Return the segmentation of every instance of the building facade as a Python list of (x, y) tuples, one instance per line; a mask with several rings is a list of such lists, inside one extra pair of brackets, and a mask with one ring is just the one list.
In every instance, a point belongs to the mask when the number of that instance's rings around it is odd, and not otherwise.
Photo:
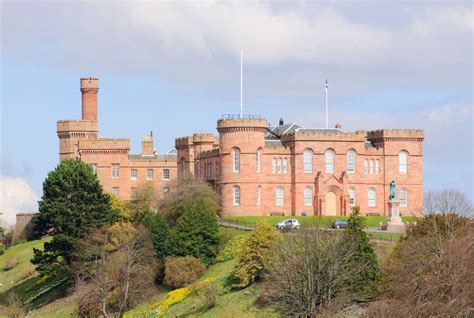
[(178, 178), (196, 178), (211, 183), (220, 197), (222, 213), (226, 215), (349, 215), (353, 206), (360, 206), (363, 215), (389, 215), (387, 203), (390, 189), (390, 181), (395, 180), (397, 187), (397, 197), (400, 202), (400, 214), (405, 215), (418, 215), (422, 213), (423, 180), (422, 175), (422, 145), (425, 133), (421, 130), (381, 129), (383, 130), (346, 132), (339, 124), (333, 129), (307, 129), (294, 123), (285, 125), (281, 119), (279, 126), (269, 129), (266, 120), (255, 116), (225, 116), (217, 122), (218, 138), (211, 134), (200, 134), (176, 139), (178, 167)]
[(57, 134), (59, 138), (59, 155), (60, 161), (67, 159), (74, 159), (82, 161), (91, 165), (106, 192), (112, 193), (124, 200), (132, 199), (141, 185), (148, 183), (152, 184), (159, 195), (166, 192), (171, 181), (177, 179), (176, 153), (156, 154), (152, 133), (144, 137), (143, 136), (141, 154), (130, 154), (130, 140), (125, 138), (103, 138), (99, 137), (97, 110), (97, 96), (99, 88), (99, 82), (97, 78), (80, 78), (80, 85), (82, 96), (82, 120), (61, 120), (57, 122)]

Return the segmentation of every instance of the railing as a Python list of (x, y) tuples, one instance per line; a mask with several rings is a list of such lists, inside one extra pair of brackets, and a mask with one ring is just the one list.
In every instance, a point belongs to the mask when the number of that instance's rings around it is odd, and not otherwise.
[(261, 115), (259, 115), (243, 114), (242, 116), (239, 114), (222, 114), (221, 117), (223, 119), (262, 119)]

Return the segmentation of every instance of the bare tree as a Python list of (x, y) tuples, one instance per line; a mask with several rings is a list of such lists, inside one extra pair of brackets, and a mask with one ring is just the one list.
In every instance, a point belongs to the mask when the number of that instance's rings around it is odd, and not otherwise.
[(443, 214), (441, 215), (455, 214), (468, 217), (472, 217), (474, 212), (473, 205), (469, 202), (464, 194), (458, 191), (450, 189), (446, 189), (438, 192), (429, 192), (425, 193), (424, 198), (423, 206), (425, 214)]
[(319, 229), (313, 229), (289, 233), (278, 247), (277, 252), (277, 260), (274, 266), (270, 271), (270, 275), (266, 281), (264, 291), (266, 297), (281, 312), (286, 316), (309, 317), (322, 312), (328, 307), (341, 300), (348, 290), (350, 278), (360, 272), (364, 268), (352, 262), (352, 257), (356, 251), (356, 247), (342, 232), (330, 231)]

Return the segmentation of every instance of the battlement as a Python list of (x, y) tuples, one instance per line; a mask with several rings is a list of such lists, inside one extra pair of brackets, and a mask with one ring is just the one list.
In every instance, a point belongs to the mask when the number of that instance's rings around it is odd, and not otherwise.
[(80, 86), (81, 90), (86, 89), (96, 89), (96, 91), (99, 87), (99, 79), (95, 77), (82, 77), (84, 78), (80, 78)]
[(193, 137), (191, 136), (188, 136), (184, 137), (180, 137), (175, 139), (175, 145), (176, 149), (178, 149), (189, 146), (193, 144)]
[(239, 130), (265, 130), (267, 126), (267, 121), (259, 116), (248, 116), (248, 115), (241, 118), (239, 117), (227, 116), (217, 121), (217, 129), (220, 133), (223, 132)]
[(359, 130), (354, 132), (346, 132), (339, 129), (297, 129), (289, 133), (283, 135), (281, 139), (283, 142), (300, 141), (315, 141), (319, 140), (324, 141), (346, 141), (361, 142), (365, 141), (367, 136), (367, 132), (363, 130)]
[(381, 129), (379, 130), (369, 131), (367, 134), (367, 139), (370, 140), (393, 139), (417, 139), (424, 140), (424, 130), (414, 129)]
[(98, 122), (94, 120), (59, 120), (61, 121), (57, 121), (57, 131), (58, 133), (63, 132), (97, 132), (98, 130)]
[(200, 158), (210, 158), (219, 156), (219, 149), (214, 149), (210, 150), (202, 151), (200, 154)]
[(209, 133), (195, 133), (197, 134), (193, 134), (193, 143), (213, 143), (215, 142), (215, 138), (213, 134)]
[(130, 140), (125, 138), (101, 138), (97, 139), (89, 140), (91, 139), (83, 140), (79, 140), (79, 148), (81, 151), (94, 150), (123, 150), (130, 151)]

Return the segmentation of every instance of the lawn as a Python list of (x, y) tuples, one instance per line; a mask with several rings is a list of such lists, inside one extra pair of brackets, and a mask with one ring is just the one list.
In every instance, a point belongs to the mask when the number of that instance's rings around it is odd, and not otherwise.
[[(222, 219), (230, 220), (239, 223), (243, 225), (251, 226), (255, 226), (256, 222), (261, 220), (270, 223), (271, 225), (275, 225), (279, 222), (286, 219), (291, 218), (297, 219), (303, 227), (313, 227), (315, 226), (330, 227), (333, 221), (336, 220), (348, 219), (348, 216), (226, 216)], [(362, 216), (366, 221), (366, 226), (369, 228), (379, 227), (380, 223), (387, 223), (387, 217), (383, 216)], [(403, 222), (414, 222), (416, 219), (416, 217), (410, 216), (402, 217)]]

